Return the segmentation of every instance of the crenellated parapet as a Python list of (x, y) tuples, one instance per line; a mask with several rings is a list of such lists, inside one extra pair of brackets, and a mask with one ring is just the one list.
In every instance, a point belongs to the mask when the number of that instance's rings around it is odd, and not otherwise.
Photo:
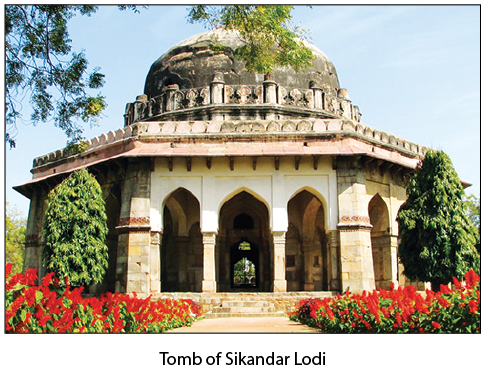
[(115, 131), (104, 134), (87, 141), (87, 148), (83, 153), (74, 155), (67, 149), (59, 150), (34, 159), (34, 168), (59, 161), (73, 156), (82, 155), (87, 156), (99, 150), (106, 149), (113, 145), (119, 145), (131, 141), (151, 141), (161, 139), (192, 137), (210, 138), (211, 136), (244, 137), (287, 137), (303, 135), (317, 139), (331, 139), (337, 135), (342, 138), (351, 137), (371, 144), (400, 152), (409, 157), (423, 157), (428, 149), (424, 146), (416, 144), (382, 131), (370, 127), (355, 121), (344, 119), (310, 119), (291, 119), (278, 121), (274, 120), (232, 121), (152, 121), (140, 122)]
[(263, 119), (271, 118), (278, 116), (284, 119), (290, 118), (296, 114), (306, 116), (335, 118), (340, 117), (360, 121), (361, 114), (358, 107), (351, 104), (346, 89), (336, 90), (327, 85), (318, 88), (314, 83), (310, 83), (311, 88), (305, 89), (284, 87), (271, 80), (266, 80), (260, 85), (226, 85), (221, 78), (215, 75), (210, 86), (200, 88), (180, 89), (177, 84), (166, 86), (161, 94), (149, 99), (147, 95), (139, 95), (135, 102), (127, 104), (124, 116), (126, 126), (142, 121), (159, 120), (188, 120), (193, 119), (200, 120), (200, 118), (215, 119), (223, 113), (226, 120), (237, 120), (245, 117), (245, 110), (250, 109)]

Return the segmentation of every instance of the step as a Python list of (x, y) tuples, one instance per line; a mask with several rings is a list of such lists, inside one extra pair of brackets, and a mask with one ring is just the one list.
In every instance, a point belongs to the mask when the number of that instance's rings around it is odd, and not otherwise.
[(255, 301), (227, 300), (223, 300), (222, 303), (222, 307), (229, 307), (227, 308), (235, 307), (270, 307), (274, 306), (274, 304), (270, 302), (266, 301)]
[(275, 311), (274, 307), (266, 306), (267, 307), (250, 306), (232, 307), (228, 307), (222, 306), (224, 307), (217, 307), (213, 308), (212, 312), (215, 313), (266, 313), (273, 312)]
[(205, 320), (206, 319), (227, 318), (254, 318), (275, 317), (286, 317), (287, 315), (283, 312), (260, 313), (217, 313), (209, 312), (204, 315)]

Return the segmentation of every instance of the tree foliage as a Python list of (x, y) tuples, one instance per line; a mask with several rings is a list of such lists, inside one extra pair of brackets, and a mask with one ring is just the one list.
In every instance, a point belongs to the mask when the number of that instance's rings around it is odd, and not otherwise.
[(311, 50), (305, 46), (302, 40), (305, 36), (305, 31), (291, 24), (291, 16), (292, 6), (276, 5), (235, 5), (216, 7), (201, 5), (191, 7), (188, 18), (189, 22), (204, 22), (211, 28), (221, 27), (227, 30), (237, 31), (244, 44), (235, 49), (235, 56), (239, 58), (245, 62), (246, 69), (263, 74), (269, 74), (276, 67), (292, 67), (296, 70), (300, 70), (310, 66), (314, 57)]
[[(104, 75), (100, 73), (98, 67), (88, 72), (88, 61), (84, 52), (72, 52), (71, 41), (68, 30), (68, 21), (78, 14), (90, 16), (98, 10), (98, 6), (88, 5), (5, 5), (5, 76), (6, 98), (6, 141), (12, 149), (16, 143), (17, 122), (22, 119), (23, 100), (28, 99), (32, 109), (30, 120), (33, 124), (53, 120), (55, 125), (65, 131), (70, 143), (75, 143), (82, 138), (83, 128), (79, 121), (90, 124), (96, 124), (106, 106), (105, 97), (98, 93), (95, 97), (90, 90), (100, 89), (104, 84)], [(119, 6), (120, 10), (130, 9), (138, 13), (136, 6)]]
[(412, 280), (430, 281), (434, 288), (440, 284), (447, 284), (452, 281), (453, 276), (462, 279), (467, 271), (471, 269), (479, 272), (480, 259), (475, 246), (478, 242), (478, 231), (466, 213), (466, 209), (463, 202), (464, 192), (462, 185), (449, 157), (443, 151), (429, 150), (410, 180), (407, 191), (408, 199), (399, 210), (398, 217), (400, 242), (399, 247), (399, 258), (404, 267), (404, 274)]
[(465, 197), (467, 198), (464, 200), (468, 217), (472, 220), (473, 223), (477, 228), (480, 234), (481, 226), (481, 214), (480, 199), (480, 195), (478, 198), (474, 195), (473, 194)]
[(106, 223), (107, 219), (105, 204), (100, 186), (96, 179), (84, 169), (74, 173), (53, 189), (48, 195), (46, 212), (43, 230), (43, 235), (45, 242), (43, 257), (44, 263), (48, 272), (54, 272), (63, 285), (64, 278), (68, 277), (71, 286), (85, 286), (96, 283), (101, 283), (108, 266), (108, 249), (104, 242), (108, 231)]
[(12, 263), (12, 273), (18, 273), (22, 272), (24, 262), (26, 226), (26, 220), (17, 208), (13, 207), (8, 202), (6, 203), (5, 226), (5, 263)]

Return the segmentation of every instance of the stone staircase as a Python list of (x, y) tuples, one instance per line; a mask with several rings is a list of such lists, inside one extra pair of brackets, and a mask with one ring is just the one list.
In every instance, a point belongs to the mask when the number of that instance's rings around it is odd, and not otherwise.
[[(294, 309), (295, 303), (303, 299), (310, 298), (320, 298), (331, 297), (337, 292), (327, 291), (312, 292), (308, 291), (301, 291), (299, 292), (219, 292), (214, 293), (200, 292), (166, 292), (151, 294), (151, 300), (170, 298), (175, 299), (189, 299), (195, 301), (199, 306), (204, 317), (208, 319), (227, 317), (274, 317), (285, 316)], [(138, 294), (139, 297), (148, 297)]]
[(283, 317), (287, 315), (281, 311), (277, 311), (273, 303), (269, 301), (259, 300), (243, 300), (245, 301), (229, 299), (224, 299), (219, 306), (213, 307), (212, 311), (205, 313), (204, 318), (208, 319), (234, 317)]

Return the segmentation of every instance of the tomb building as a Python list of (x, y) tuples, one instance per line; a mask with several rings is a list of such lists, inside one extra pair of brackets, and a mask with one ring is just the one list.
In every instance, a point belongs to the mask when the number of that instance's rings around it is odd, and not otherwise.
[(103, 283), (90, 289), (95, 292), (115, 291), (157, 295), (172, 292), (198, 293), (324, 291), (359, 291), (404, 283), (397, 256), (398, 234), (397, 211), (406, 198), (406, 180), (426, 152), (427, 148), (361, 123), (360, 109), (352, 102), (346, 89), (340, 87), (335, 67), (323, 52), (308, 43), (315, 57), (310, 68), (297, 72), (289, 68), (281, 68), (266, 76), (246, 71), (244, 63), (234, 58), (233, 50), (240, 42), (234, 33), (216, 30), (194, 36), (176, 45), (154, 62), (147, 75), (144, 93), (127, 105), (119, 130), (88, 140), (87, 150), (77, 154), (62, 149), (34, 159), (32, 180), (15, 188), (31, 200), (26, 237), (25, 268), (39, 268), (42, 274), (42, 227), (48, 192), (74, 171), (85, 167), (95, 176), (102, 187), (108, 218), (109, 266)]

